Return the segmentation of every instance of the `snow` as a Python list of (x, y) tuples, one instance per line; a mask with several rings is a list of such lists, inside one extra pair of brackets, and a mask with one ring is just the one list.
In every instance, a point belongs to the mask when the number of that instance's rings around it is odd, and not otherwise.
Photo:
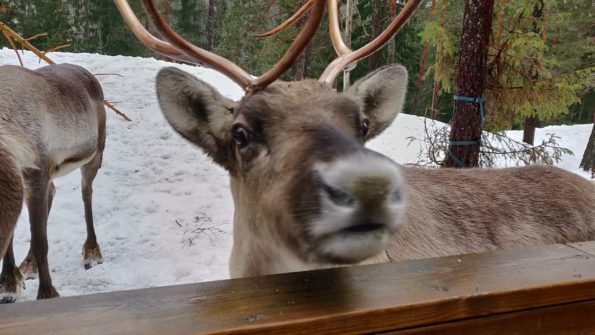
[[(97, 234), (104, 262), (88, 270), (83, 269), (81, 250), (86, 235), (80, 185), (80, 173), (76, 171), (55, 181), (57, 191), (48, 223), (49, 261), (54, 285), (62, 296), (67, 296), (215, 280), (228, 278), (227, 264), (232, 242), (233, 207), (227, 174), (196, 148), (172, 131), (159, 110), (154, 92), (154, 79), (158, 70), (165, 66), (176, 66), (210, 83), (229, 98), (238, 99), (243, 93), (239, 87), (222, 75), (209, 69), (169, 63), (153, 59), (89, 54), (51, 53), (49, 57), (59, 63), (67, 62), (80, 65), (97, 74), (107, 98), (133, 120), (128, 123), (108, 109), (107, 141), (103, 165), (94, 183), (94, 215)], [(423, 136), (423, 118), (401, 114), (384, 133), (370, 143), (369, 147), (383, 153), (402, 164), (414, 162), (419, 151), (418, 144), (408, 145), (407, 136)], [(564, 156), (559, 166), (588, 177), (577, 168), (593, 125), (546, 127), (537, 131), (536, 142), (548, 133), (554, 133), (561, 137), (560, 143), (575, 152), (575, 156)], [(24, 258), (30, 244), (28, 217), (26, 210), (20, 216), (14, 240), (17, 263)], [(37, 280), (28, 280), (20, 300), (34, 300), (37, 292)], [(11, 49), (1, 49), (0, 64), (19, 64)], [(35, 68), (45, 65), (26, 52), (23, 57), (28, 68)], [(520, 137), (519, 132), (511, 132), (511, 136)]]

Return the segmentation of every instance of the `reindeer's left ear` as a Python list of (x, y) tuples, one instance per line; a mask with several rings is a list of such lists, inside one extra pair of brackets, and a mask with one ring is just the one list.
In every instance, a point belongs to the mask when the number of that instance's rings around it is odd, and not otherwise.
[(408, 77), (406, 68), (399, 64), (396, 64), (383, 67), (373, 72), (362, 78), (349, 87), (346, 94), (359, 103), (363, 112), (370, 121), (369, 129), (366, 139), (366, 141), (378, 135), (388, 127), (402, 109), (404, 103)]

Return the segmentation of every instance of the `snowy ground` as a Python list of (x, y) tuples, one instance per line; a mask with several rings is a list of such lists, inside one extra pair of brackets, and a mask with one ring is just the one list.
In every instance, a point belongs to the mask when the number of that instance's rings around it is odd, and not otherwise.
[[(233, 208), (226, 172), (173, 132), (159, 111), (154, 92), (154, 78), (159, 68), (173, 64), (150, 59), (83, 54), (53, 53), (49, 57), (60, 63), (67, 62), (83, 66), (96, 74), (116, 74), (121, 75), (98, 75), (106, 97), (134, 121), (126, 122), (108, 110), (108, 134), (103, 166), (94, 183), (95, 226), (105, 262), (88, 270), (83, 270), (81, 248), (85, 238), (85, 227), (80, 188), (80, 174), (76, 171), (56, 181), (57, 192), (48, 224), (49, 260), (54, 285), (63, 296), (215, 280), (228, 278), (227, 265), (231, 242)], [(418, 146), (407, 146), (407, 136), (422, 136), (423, 120), (415, 116), (400, 115), (395, 123), (382, 135), (370, 143), (370, 147), (387, 155), (400, 163), (415, 162), (419, 150)], [(588, 138), (592, 125), (547, 127), (537, 131), (537, 141), (547, 133), (554, 133), (561, 137), (561, 145), (575, 152), (575, 156), (565, 156), (559, 166), (581, 174), (577, 168)], [(181, 65), (175, 65), (209, 82), (230, 98), (239, 98), (243, 93), (233, 82), (212, 70)], [(18, 262), (24, 258), (29, 244), (28, 216), (25, 210), (19, 220), (14, 243)], [(28, 281), (21, 300), (32, 300), (36, 297), (37, 281)], [(0, 64), (18, 64), (13, 50), (1, 49)], [(34, 56), (25, 54), (26, 67), (34, 68), (42, 66)]]

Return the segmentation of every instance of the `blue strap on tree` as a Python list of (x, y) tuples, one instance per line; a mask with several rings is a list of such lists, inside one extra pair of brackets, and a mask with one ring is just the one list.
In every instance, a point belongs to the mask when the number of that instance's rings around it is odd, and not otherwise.
[[(454, 95), (454, 100), (475, 103), (479, 104), (480, 120), (480, 126), (483, 126), (484, 120), (484, 97), (470, 97), (464, 96)], [(476, 145), (481, 143), (481, 138), (475, 140), (459, 141), (450, 141), (449, 146), (455, 146)], [(448, 148), (447, 153), (452, 158), (455, 163), (461, 167), (465, 167), (464, 162), (460, 159)]]
[(480, 125), (483, 126), (484, 122), (484, 97), (471, 97), (454, 95), (454, 99), (455, 101), (459, 101), (470, 102), (479, 104), (480, 118)]

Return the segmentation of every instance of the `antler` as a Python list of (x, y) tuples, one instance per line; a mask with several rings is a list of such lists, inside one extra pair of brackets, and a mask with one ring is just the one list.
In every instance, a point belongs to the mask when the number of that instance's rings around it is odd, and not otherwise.
[(310, 0), (312, 3), (309, 18), (304, 27), (285, 54), (269, 71), (257, 78), (252, 78), (248, 73), (232, 62), (222, 57), (198, 47), (189, 42), (176, 33), (157, 9), (153, 0), (140, 0), (157, 29), (167, 42), (158, 39), (144, 29), (132, 11), (126, 0), (114, 0), (124, 20), (135, 35), (145, 46), (154, 51), (170, 57), (195, 63), (203, 63), (224, 74), (249, 92), (265, 87), (276, 79), (289, 68), (312, 38), (322, 18), (325, 0)]
[(359, 49), (354, 51), (350, 50), (345, 44), (341, 36), (338, 20), (337, 5), (337, 0), (328, 0), (329, 22), (329, 29), (332, 42), (334, 48), (339, 57), (332, 61), (327, 67), (318, 80), (322, 82), (332, 83), (336, 78), (338, 74), (350, 64), (366, 57), (377, 51), (385, 45), (398, 31), (403, 26), (418, 7), (422, 0), (409, 0), (404, 7), (383, 32), (367, 44)]
[[(124, 20), (139, 41), (152, 50), (169, 57), (193, 63), (202, 63), (224, 74), (249, 92), (262, 88), (275, 80), (290, 67), (312, 38), (322, 18), (325, 0), (309, 0), (291, 17), (275, 29), (263, 34), (257, 35), (263, 37), (273, 35), (288, 27), (309, 11), (309, 18), (304, 27), (285, 54), (269, 71), (257, 78), (253, 78), (245, 71), (229, 60), (200, 48), (189, 42), (176, 33), (157, 9), (153, 0), (140, 0), (158, 30), (167, 42), (159, 39), (148, 32), (138, 20), (126, 0), (114, 0)], [(363, 47), (354, 51), (347, 47), (341, 36), (338, 19), (338, 9), (337, 0), (328, 0), (329, 28), (332, 44), (338, 56), (334, 61), (329, 64), (319, 79), (323, 82), (332, 83), (340, 72), (351, 64), (366, 57), (380, 49), (404, 24), (419, 6), (422, 0), (409, 0), (402, 10), (382, 33)]]
[(352, 51), (344, 42), (342, 38), (339, 24), (338, 11), (338, 4), (336, 0), (328, 0), (327, 4), (328, 16), (329, 33), (333, 47), (338, 56), (342, 56), (346, 55)]
[(148, 32), (139, 21), (130, 7), (126, 0), (114, 0), (115, 3), (121, 15), (136, 38), (143, 44), (153, 51), (169, 57), (190, 62), (193, 61), (187, 57), (177, 49), (172, 46), (172, 45), (157, 38)]
[(256, 37), (268, 37), (276, 34), (282, 31), (294, 23), (301, 17), (309, 10), (310, 10), (315, 0), (309, 0), (301, 7), (288, 19), (280, 25), (270, 31), (264, 33), (253, 35)]
[[(384, 31), (373, 40), (363, 47), (355, 51), (351, 50), (344, 42), (341, 35), (338, 16), (338, 4), (337, 0), (328, 0), (327, 3), (329, 31), (333, 47), (338, 56), (334, 61), (329, 64), (319, 79), (319, 81), (331, 83), (336, 79), (337, 75), (351, 64), (368, 56), (382, 48), (398, 31), (421, 4), (422, 0), (409, 0), (405, 6)], [(257, 35), (260, 37), (267, 37), (278, 33), (294, 23), (310, 9), (313, 1), (309, 0), (290, 18), (269, 32)]]

